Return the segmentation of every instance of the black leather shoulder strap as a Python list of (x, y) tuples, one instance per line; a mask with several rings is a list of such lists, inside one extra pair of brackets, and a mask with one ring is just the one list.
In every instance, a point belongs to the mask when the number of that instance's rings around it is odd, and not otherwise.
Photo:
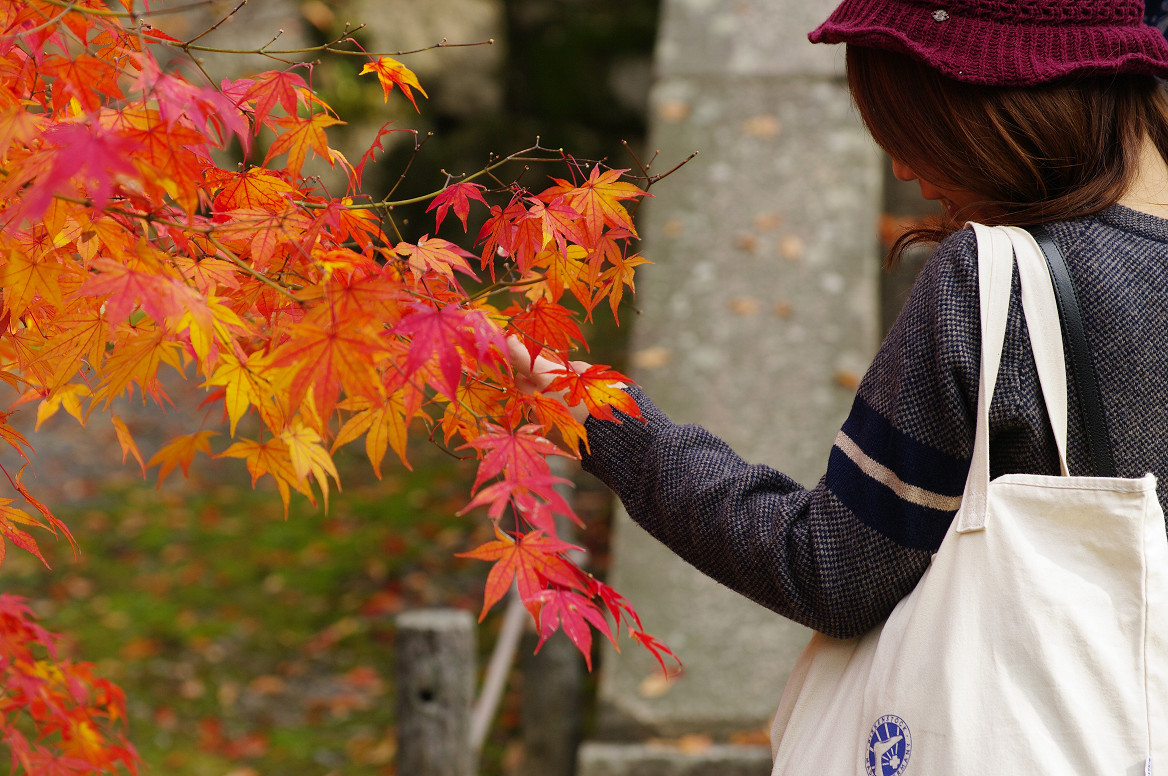
[(1059, 311), (1064, 343), (1070, 359), (1068, 366), (1070, 381), (1075, 385), (1083, 413), (1087, 445), (1092, 469), (1091, 476), (1115, 477), (1115, 466), (1091, 354), (1087, 344), (1081, 312), (1069, 269), (1060, 250), (1043, 225), (1025, 227), (1033, 236), (1045, 256), (1051, 275)]

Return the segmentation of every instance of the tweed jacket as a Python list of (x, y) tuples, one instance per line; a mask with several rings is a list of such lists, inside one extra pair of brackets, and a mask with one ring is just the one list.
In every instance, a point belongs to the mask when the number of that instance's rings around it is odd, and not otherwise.
[[(741, 460), (722, 440), (699, 426), (674, 424), (638, 387), (631, 387), (646, 422), (588, 419), (589, 451), (582, 464), (615, 491), (634, 520), (696, 568), (738, 592), (783, 615), (834, 637), (852, 637), (878, 624), (921, 578), (958, 508), (971, 457), (980, 359), (976, 238), (968, 227), (944, 241), (924, 266), (905, 305), (858, 388), (852, 408), (831, 449), (823, 478), (808, 489), (775, 469)], [(1064, 254), (1079, 296), (1119, 476), (1157, 475), (1160, 503), (1168, 505), (1168, 221), (1115, 205), (1097, 216), (1048, 225)], [(1039, 388), (1015, 277), (1004, 352), (991, 409), (991, 476), (1015, 472), (1058, 474), (1057, 454)], [(1083, 473), (1087, 460), (1077, 396), (1070, 391), (1069, 467), (1072, 473)]]

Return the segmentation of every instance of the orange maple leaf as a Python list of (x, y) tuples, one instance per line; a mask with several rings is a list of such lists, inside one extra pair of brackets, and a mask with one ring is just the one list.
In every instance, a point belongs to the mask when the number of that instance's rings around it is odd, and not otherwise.
[(433, 271), (452, 281), (454, 280), (453, 270), (457, 270), (474, 278), (475, 274), (465, 259), (474, 256), (446, 240), (425, 235), (418, 240), (417, 245), (404, 242), (398, 243), (393, 249), (393, 253), (406, 258), (409, 267), (415, 278), (419, 278), (428, 271)]
[(265, 165), (274, 157), (287, 152), (288, 157), (285, 169), (292, 175), (299, 175), (305, 162), (310, 148), (316, 155), (326, 158), (333, 167), (333, 158), (327, 140), (325, 128), (346, 123), (324, 112), (317, 112), (306, 118), (295, 115), (278, 118), (275, 123), (286, 131), (278, 135), (271, 145), (265, 158)]
[(581, 215), (589, 241), (596, 242), (605, 227), (626, 229), (635, 238), (636, 233), (631, 217), (620, 201), (649, 196), (646, 192), (631, 183), (620, 181), (621, 176), (628, 171), (615, 169), (601, 173), (598, 165), (591, 170), (588, 180), (578, 187), (563, 179), (555, 179), (557, 185), (540, 194), (541, 199), (551, 201), (558, 196), (563, 196), (566, 203)]
[(55, 78), (53, 93), (54, 110), (62, 112), (70, 99), (76, 99), (86, 112), (96, 111), (103, 103), (102, 97), (119, 100), (123, 95), (117, 81), (118, 71), (111, 63), (87, 54), (79, 54), (72, 57), (50, 55), (41, 67), (42, 75)]
[(615, 320), (619, 322), (618, 308), (623, 296), (624, 285), (629, 287), (630, 291), (635, 291), (634, 278), (634, 270), (637, 266), (652, 263), (638, 255), (625, 258), (621, 256), (613, 261), (612, 267), (602, 273), (601, 278), (604, 283), (604, 289), (607, 290), (610, 306)]
[(224, 176), (226, 182), (215, 197), (214, 206), (217, 212), (252, 209), (274, 212), (281, 212), (287, 209), (292, 198), (296, 193), (296, 189), (277, 173), (260, 167), (252, 167), (241, 173), (229, 173)]
[(627, 377), (603, 364), (590, 365), (582, 374), (570, 367), (565, 369), (546, 389), (550, 392), (567, 390), (566, 402), (573, 407), (582, 401), (592, 416), (611, 421), (617, 420), (611, 409), (615, 408), (633, 418), (640, 419), (641, 415), (639, 408), (632, 396), (620, 388), (614, 387), (614, 383), (630, 382)]
[(147, 467), (137, 445), (124, 421), (119, 416), (115, 415), (110, 418), (123, 452), (122, 464), (124, 464), (128, 455), (132, 455), (140, 466), (143, 476), (145, 477)]
[(147, 467), (159, 466), (159, 487), (167, 475), (177, 466), (181, 468), (185, 476), (189, 474), (189, 468), (195, 456), (199, 452), (210, 454), (210, 438), (218, 434), (213, 431), (202, 431), (181, 436), (170, 441), (154, 454), (147, 463)]
[(403, 64), (389, 57), (381, 57), (373, 62), (366, 63), (360, 74), (364, 74), (372, 72), (376, 74), (384, 92), (384, 101), (388, 102), (388, 96), (396, 84), (414, 106), (415, 110), (419, 112), (411, 89), (417, 89), (423, 96), (428, 97), (414, 73)]
[(385, 347), (378, 335), (347, 323), (324, 324), (307, 321), (292, 328), (292, 337), (272, 354), (272, 366), (290, 369), (289, 400), (293, 407), (299, 406), (311, 389), (317, 412), (322, 417), (330, 417), (343, 387), (351, 395), (362, 395), (373, 400), (380, 400), (381, 383), (377, 376), (376, 367), (380, 356), (385, 353)]

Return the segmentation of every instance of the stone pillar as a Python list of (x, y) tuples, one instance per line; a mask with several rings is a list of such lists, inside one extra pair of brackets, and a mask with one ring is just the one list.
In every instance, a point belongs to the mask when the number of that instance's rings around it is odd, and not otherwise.
[[(881, 194), (881, 156), (860, 125), (842, 77), (843, 48), (811, 45), (804, 36), (833, 9), (836, 0), (664, 0), (655, 85), (651, 99), (651, 149), (660, 149), (659, 166), (670, 165), (696, 149), (701, 155), (681, 172), (654, 189), (642, 221), (643, 253), (654, 262), (638, 282), (639, 316), (633, 324), (631, 374), (675, 421), (700, 423), (725, 439), (748, 460), (768, 463), (812, 486), (823, 473), (830, 446), (850, 407), (855, 387), (879, 340), (879, 258), (875, 249)], [(666, 683), (650, 657), (634, 647), (603, 655), (596, 740), (581, 748), (580, 776), (632, 773), (764, 774), (770, 771), (764, 732), (793, 662), (810, 633), (721, 587), (677, 559), (621, 514), (614, 535), (612, 582), (640, 610), (647, 630), (676, 649), (686, 666), (682, 678)], [(675, 740), (677, 750), (663, 757), (659, 744), (635, 743), (648, 738)]]

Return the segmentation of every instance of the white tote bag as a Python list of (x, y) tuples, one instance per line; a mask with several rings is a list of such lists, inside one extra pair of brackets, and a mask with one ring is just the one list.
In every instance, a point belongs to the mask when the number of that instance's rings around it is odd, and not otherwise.
[[(1137, 479), (1066, 476), (1067, 398), (1059, 321), (1048, 270), (1033, 238), (1022, 229), (974, 225), (978, 237), (983, 352), (973, 456), (962, 504), (927, 572), (912, 592), (899, 603), (883, 625), (857, 639), (839, 640), (816, 634), (799, 659), (785, 689), (771, 730), (774, 776), (960, 776), (966, 774), (1041, 776), (1168, 774), (1168, 538), (1152, 475)], [(1008, 475), (989, 481), (988, 413), (1001, 356), (1015, 254), (1022, 283), (1023, 303), (1043, 392), (1058, 445), (1064, 476)]]

